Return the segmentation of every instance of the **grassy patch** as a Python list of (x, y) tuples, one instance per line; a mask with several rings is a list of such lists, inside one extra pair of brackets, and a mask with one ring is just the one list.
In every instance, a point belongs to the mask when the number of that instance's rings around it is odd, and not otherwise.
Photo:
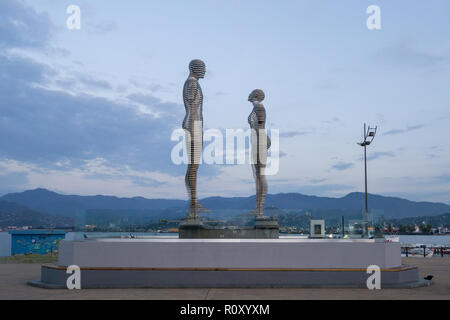
[(43, 255), (35, 254), (29, 254), (27, 255), (18, 255), (7, 257), (0, 257), (0, 264), (7, 264), (28, 263), (40, 263), (40, 264), (56, 262), (58, 258), (57, 254), (50, 255), (52, 254)]

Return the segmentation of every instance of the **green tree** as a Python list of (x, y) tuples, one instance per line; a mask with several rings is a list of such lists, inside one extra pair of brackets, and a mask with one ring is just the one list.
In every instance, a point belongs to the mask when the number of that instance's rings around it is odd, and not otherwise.
[(432, 226), (429, 224), (421, 224), (420, 227), (419, 226), (421, 232), (424, 233), (430, 233), (431, 231)]

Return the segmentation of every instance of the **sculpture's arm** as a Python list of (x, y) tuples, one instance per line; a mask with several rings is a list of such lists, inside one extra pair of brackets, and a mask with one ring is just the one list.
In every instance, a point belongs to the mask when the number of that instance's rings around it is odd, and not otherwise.
[(199, 86), (197, 80), (192, 79), (188, 79), (185, 86), (184, 99), (190, 104), (192, 104), (195, 100), (197, 97), (199, 89)]
[[(200, 121), (204, 122), (203, 121), (203, 101), (201, 101), (199, 108), (199, 113), (200, 113), (199, 115)], [(197, 94), (202, 94), (201, 91), (200, 85), (198, 83), (197, 85), (198, 89), (197, 90)]]
[(187, 129), (188, 129), (186, 125), (186, 123), (188, 116), (188, 112), (186, 109), (186, 114), (183, 120), (182, 127), (182, 128), (186, 130)]
[(182, 128), (186, 130), (187, 128), (188, 130), (186, 123), (189, 116), (189, 109), (187, 105), (186, 104), (186, 100), (185, 102), (185, 113), (186, 111), (185, 116), (183, 120), (182, 127)]
[(257, 124), (258, 124), (257, 120), (257, 116), (255, 111), (253, 109), (248, 118), (248, 122), (251, 128), (256, 130), (257, 128)]
[[(266, 112), (264, 107), (262, 107), (255, 113), (257, 114), (258, 124), (258, 128), (259, 130), (263, 130), (264, 133), (260, 132), (258, 132), (262, 134), (261, 139), (264, 135), (267, 139), (267, 149), (269, 149), (271, 145), (271, 141), (269, 137), (265, 132), (266, 114)], [(258, 137), (259, 139), (259, 135), (258, 133)]]
[(182, 125), (183, 129), (189, 129), (187, 126), (187, 120), (190, 116), (191, 109), (192, 105), (196, 98), (198, 90), (198, 84), (196, 80), (189, 78), (185, 83), (183, 93), (183, 97), (185, 108), (186, 114), (184, 118), (183, 123)]
[(260, 107), (257, 111), (256, 113), (257, 117), (258, 125), (258, 129), (265, 129), (266, 116), (266, 112), (264, 107)]

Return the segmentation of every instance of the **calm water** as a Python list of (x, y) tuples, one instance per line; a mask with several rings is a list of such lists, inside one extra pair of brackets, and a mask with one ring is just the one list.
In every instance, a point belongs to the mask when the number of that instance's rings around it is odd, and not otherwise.
[(450, 246), (450, 235), (441, 236), (427, 235), (401, 235), (400, 238), (400, 242), (403, 244), (414, 244), (435, 245)]
[[(399, 236), (401, 244), (417, 244), (450, 246), (450, 235), (443, 236), (423, 235), (402, 235)], [(129, 237), (131, 233), (127, 232), (113, 232), (109, 233), (101, 232), (90, 232), (85, 234), (87, 234), (88, 238), (118, 237)], [(179, 233), (132, 233), (132, 235), (139, 237), (151, 237), (168, 236), (177, 237)], [(74, 232), (72, 233), (68, 233), (66, 237), (67, 240), (83, 239), (85, 232)]]

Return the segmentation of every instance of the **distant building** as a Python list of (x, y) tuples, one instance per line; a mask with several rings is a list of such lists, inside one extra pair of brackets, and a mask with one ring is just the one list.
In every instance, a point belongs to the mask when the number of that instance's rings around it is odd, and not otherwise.
[(438, 230), (439, 234), (445, 234), (449, 233), (449, 229), (446, 227), (438, 227)]
[(57, 251), (59, 241), (65, 238), (66, 232), (59, 230), (16, 230), (8, 232), (11, 236), (11, 255), (32, 253), (39, 254), (46, 254)]

